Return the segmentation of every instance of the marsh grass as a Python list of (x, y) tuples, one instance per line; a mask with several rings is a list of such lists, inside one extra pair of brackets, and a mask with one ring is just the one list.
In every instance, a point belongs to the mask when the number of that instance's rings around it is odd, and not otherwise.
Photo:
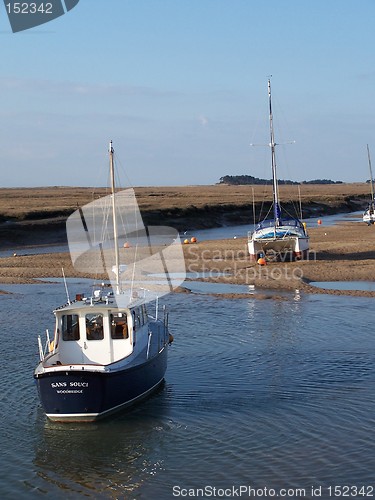
[[(215, 207), (242, 207), (252, 205), (253, 200), (258, 207), (264, 202), (272, 202), (272, 191), (271, 186), (244, 186), (208, 185), (206, 186), (144, 187), (135, 188), (137, 200), (142, 212), (164, 211), (173, 216), (173, 212)], [(82, 206), (101, 196), (108, 194), (108, 188), (76, 187), (58, 187), (24, 188), (0, 188), (0, 221), (9, 220), (19, 221), (57, 217), (66, 217), (75, 210), (78, 206)], [(321, 203), (333, 207), (338, 206), (349, 199), (356, 199), (365, 203), (370, 196), (369, 187), (366, 183), (353, 183), (351, 184), (319, 185), (300, 185), (300, 191), (301, 201), (303, 206)], [(299, 195), (297, 186), (280, 186), (281, 202), (299, 205)]]

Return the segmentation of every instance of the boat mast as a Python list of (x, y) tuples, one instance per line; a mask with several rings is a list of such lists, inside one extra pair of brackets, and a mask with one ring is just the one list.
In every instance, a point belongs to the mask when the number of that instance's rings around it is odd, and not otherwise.
[(271, 87), (271, 83), (269, 78), (268, 81), (269, 108), (270, 135), (270, 142), (272, 166), (273, 188), (273, 199), (274, 213), (275, 227), (280, 225), (281, 212), (279, 202), (279, 198), (277, 178), (276, 171), (276, 160), (275, 149), (276, 145), (274, 137), (273, 118), (272, 110)]
[(371, 198), (371, 203), (373, 204), (375, 200), (374, 195), (374, 184), (372, 171), (370, 153), (368, 143), (367, 145), (367, 149), (368, 159), (370, 174), (370, 180)]
[(112, 205), (113, 227), (114, 247), (115, 251), (115, 270), (116, 278), (115, 293), (120, 295), (120, 271), (119, 250), (118, 239), (117, 216), (116, 211), (115, 188), (114, 160), (113, 159), (114, 151), (111, 139), (109, 147), (110, 169), (111, 184), (112, 200)]

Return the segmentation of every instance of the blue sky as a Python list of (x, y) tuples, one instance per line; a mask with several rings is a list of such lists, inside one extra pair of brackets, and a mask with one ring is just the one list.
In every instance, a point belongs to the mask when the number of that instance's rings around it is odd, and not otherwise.
[(12, 34), (4, 7), (0, 4), (0, 40), (1, 54), (0, 87), (0, 148), (1, 186), (98, 185), (107, 162), (107, 143), (111, 139), (132, 186), (214, 184), (224, 175), (247, 174), (270, 178), (270, 153), (267, 147), (250, 147), (251, 142), (268, 143), (267, 77), (271, 74), (277, 142), (297, 141), (292, 145), (281, 145), (277, 151), (279, 177), (300, 180), (327, 178), (348, 182), (368, 180), (366, 144), (375, 152), (375, 2), (370, 0), (91, 0), (80, 0), (79, 5), (63, 16), (43, 26)]

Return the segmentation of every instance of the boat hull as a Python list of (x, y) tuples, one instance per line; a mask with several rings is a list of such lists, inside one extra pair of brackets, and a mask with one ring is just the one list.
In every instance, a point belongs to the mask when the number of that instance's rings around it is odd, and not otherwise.
[(163, 380), (167, 366), (167, 347), (165, 346), (158, 355), (142, 364), (120, 370), (101, 372), (92, 370), (87, 366), (80, 370), (76, 369), (71, 370), (68, 365), (65, 370), (58, 371), (48, 370), (41, 374), (35, 375), (40, 399), (46, 415), (50, 420), (58, 422), (90, 422), (100, 419), (135, 403), (146, 397), (156, 389)]
[(374, 211), (370, 212), (370, 210), (367, 210), (363, 215), (363, 222), (368, 223), (366, 224), (370, 225), (375, 223), (375, 215)]
[(267, 232), (264, 230), (252, 233), (249, 237), (248, 244), (248, 250), (251, 259), (257, 259), (261, 254), (265, 255), (268, 253), (279, 254), (292, 253), (295, 258), (303, 258), (308, 254), (309, 248), (309, 237), (304, 235), (293, 235), (287, 232), (288, 231), (283, 232), (280, 230), (271, 232), (268, 228)]

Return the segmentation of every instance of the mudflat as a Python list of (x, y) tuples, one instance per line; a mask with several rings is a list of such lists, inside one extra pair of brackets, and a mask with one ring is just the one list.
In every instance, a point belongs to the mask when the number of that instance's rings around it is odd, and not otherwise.
[[(247, 250), (247, 241), (243, 238), (209, 241), (201, 241), (183, 246), (188, 279), (194, 279), (253, 285), (257, 288), (279, 290), (299, 290), (310, 293), (348, 294), (362, 296), (375, 296), (375, 292), (365, 291), (324, 290), (311, 286), (312, 281), (375, 281), (375, 227), (359, 222), (347, 222), (325, 227), (323, 217), (323, 225), (310, 227), (308, 218), (307, 223), (310, 239), (310, 253), (308, 259), (294, 262), (269, 261), (264, 267), (250, 260)], [(40, 278), (61, 277), (63, 267), (66, 277), (85, 277), (103, 279), (107, 276), (84, 275), (76, 271), (72, 265), (69, 254), (60, 252), (39, 254), (37, 246), (32, 255), (24, 255), (23, 246), (66, 242), (65, 219), (77, 206), (92, 201), (92, 188), (36, 188), (32, 189), (0, 189), (0, 215), (2, 220), (1, 247), (8, 249), (8, 256), (0, 259), (0, 283), (31, 283)], [(252, 186), (198, 186), (154, 188), (136, 188), (137, 198), (143, 215), (155, 211), (173, 213), (167, 220), (159, 219), (159, 223), (169, 224), (180, 210), (185, 210), (193, 205), (206, 214), (206, 222), (209, 228), (209, 208), (221, 203), (226, 207), (243, 205), (248, 207), (252, 196)], [(349, 201), (358, 207), (368, 199), (368, 186), (364, 183), (320, 186), (301, 186), (301, 197), (310, 208), (317, 208), (316, 215), (320, 214), (321, 203), (332, 207), (333, 212)], [(285, 200), (294, 193), (294, 203), (298, 200), (294, 186), (281, 186), (282, 198)], [(265, 186), (255, 186), (255, 199), (264, 199)], [(12, 230), (18, 235), (17, 244), (12, 251)], [(41, 233), (34, 229), (42, 224), (44, 238), (40, 239)], [(207, 274), (204, 279), (200, 275), (203, 271)], [(240, 222), (234, 218), (233, 224)], [(97, 195), (106, 194), (104, 190)], [(225, 275), (216, 276), (218, 272)]]
[[(210, 240), (184, 245), (183, 248), (188, 279), (197, 279), (205, 281), (253, 285), (257, 288), (279, 290), (299, 290), (309, 293), (325, 293), (364, 296), (375, 296), (375, 292), (367, 291), (350, 291), (322, 290), (311, 285), (310, 281), (375, 281), (375, 226), (370, 226), (357, 222), (349, 222), (324, 228), (324, 221), (322, 226), (309, 229), (310, 241), (309, 259), (291, 262), (269, 261), (264, 267), (250, 260), (247, 250), (246, 239), (242, 238), (221, 240)], [(36, 253), (31, 255), (23, 255), (20, 249), (16, 255), (0, 258), (0, 283), (31, 283), (41, 278), (62, 277), (62, 267), (67, 277), (85, 277), (99, 279), (107, 279), (105, 275), (92, 275), (79, 273), (73, 268), (69, 253), (60, 253), (38, 254), (36, 249)], [(201, 272), (205, 272), (205, 278), (201, 277)], [(218, 277), (216, 273), (224, 273)]]

